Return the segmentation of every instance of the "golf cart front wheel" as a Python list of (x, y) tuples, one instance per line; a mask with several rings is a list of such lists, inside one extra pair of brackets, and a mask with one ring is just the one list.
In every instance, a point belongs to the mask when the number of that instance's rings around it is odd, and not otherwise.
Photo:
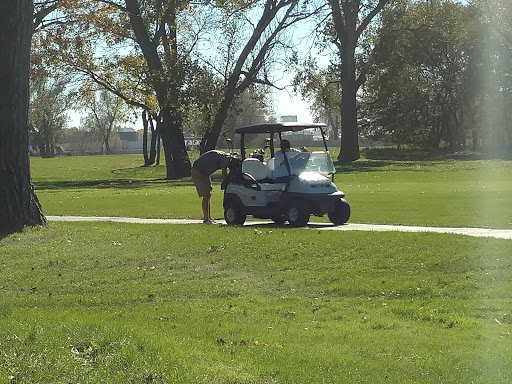
[(225, 207), (224, 212), (224, 219), (228, 225), (241, 225), (245, 223), (246, 217), (242, 210), (241, 204), (235, 200), (231, 200)]
[(335, 225), (341, 225), (345, 223), (349, 220), (350, 216), (350, 207), (345, 199), (340, 199), (335, 202), (335, 207), (333, 212), (328, 213), (328, 217), (331, 222)]
[(310, 213), (307, 206), (304, 202), (300, 201), (294, 201), (289, 204), (287, 211), (287, 219), (290, 225), (294, 227), (301, 227), (307, 225), (310, 217)]

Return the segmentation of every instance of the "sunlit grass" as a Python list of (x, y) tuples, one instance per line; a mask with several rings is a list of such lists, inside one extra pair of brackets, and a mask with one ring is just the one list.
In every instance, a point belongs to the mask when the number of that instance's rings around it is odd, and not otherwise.
[[(338, 172), (335, 179), (338, 188), (344, 191), (352, 209), (351, 222), (383, 223), (422, 225), (512, 228), (512, 161), (498, 160), (455, 160), (447, 158), (432, 160), (385, 160), (380, 159), (363, 159), (351, 164), (337, 165)], [(83, 215), (153, 217), (160, 218), (201, 218), (200, 203), (190, 178), (174, 181), (164, 180), (165, 170), (163, 165), (155, 167), (141, 167), (141, 155), (125, 155), (120, 156), (67, 157), (51, 159), (32, 158), (32, 175), (37, 194), (47, 215)], [(214, 175), (214, 191), (212, 199), (212, 210), (214, 217), (222, 218), (222, 192), (220, 188), (220, 173)]]
[(226, 383), (345, 383), (375, 382), (410, 383), (510, 382), (512, 372), (512, 300), (511, 242), (451, 235), (347, 232), (332, 232), (264, 226), (239, 228), (195, 225), (141, 225), (94, 223), (59, 223), (7, 237), (0, 244), (1, 283), (0, 330), (0, 382), (47, 383), (91, 382)]

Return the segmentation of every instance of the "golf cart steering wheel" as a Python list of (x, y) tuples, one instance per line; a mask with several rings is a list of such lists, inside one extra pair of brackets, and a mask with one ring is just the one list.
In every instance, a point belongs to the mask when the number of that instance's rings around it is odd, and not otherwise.
[(244, 172), (242, 174), (244, 181), (244, 186), (255, 190), (257, 191), (261, 191), (261, 187), (257, 180), (250, 174)]

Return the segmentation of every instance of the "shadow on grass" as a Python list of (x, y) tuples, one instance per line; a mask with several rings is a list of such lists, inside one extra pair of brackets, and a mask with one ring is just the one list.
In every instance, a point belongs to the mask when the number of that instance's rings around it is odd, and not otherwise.
[(512, 160), (512, 153), (505, 151), (495, 154), (490, 154), (471, 152), (451, 152), (442, 149), (430, 151), (415, 149), (380, 148), (379, 148), (366, 148), (361, 151), (366, 159), (375, 160), (398, 161), (433, 161), (456, 160), (463, 161), (486, 160)]
[(54, 190), (77, 189), (139, 189), (157, 186), (165, 186), (169, 187), (182, 186), (194, 186), (190, 178), (184, 178), (179, 180), (154, 179), (150, 180), (135, 180), (125, 179), (103, 180), (65, 180), (41, 182), (34, 182), (34, 186), (36, 190)]
[[(474, 153), (450, 153), (442, 150), (434, 151), (425, 151), (413, 149), (379, 148), (366, 148), (361, 151), (362, 158), (354, 162), (346, 163), (335, 162), (336, 168), (338, 173), (351, 173), (374, 172), (381, 170), (385, 167), (394, 166), (399, 170), (400, 168), (411, 167), (417, 166), (419, 161), (425, 166), (449, 160), (465, 161), (486, 160), (512, 160), (512, 154), (505, 154), (502, 156), (492, 156), (484, 154)], [(417, 171), (424, 172), (423, 168)]]
[[(264, 229), (266, 228), (271, 229), (294, 229), (298, 228), (292, 226), (288, 223), (281, 224), (277, 224), (272, 221), (265, 222), (257, 221), (252, 221), (248, 220), (241, 226), (246, 227), (252, 227)], [(337, 226), (329, 222), (323, 223), (313, 223), (310, 222), (304, 227), (298, 227), (302, 228), (319, 229), (329, 227), (334, 227)], [(348, 224), (342, 224), (344, 225), (339, 225), (339, 227), (345, 226)], [(265, 219), (260, 219), (263, 220)]]

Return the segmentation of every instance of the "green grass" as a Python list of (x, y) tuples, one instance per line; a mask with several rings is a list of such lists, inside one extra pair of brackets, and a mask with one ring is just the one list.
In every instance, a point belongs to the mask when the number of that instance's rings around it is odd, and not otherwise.
[(451, 383), (508, 383), (512, 378), (512, 261), (512, 241), (435, 234), (336, 232), (266, 226), (228, 227), (193, 225), (138, 225), (103, 223), (58, 223), (9, 236), (0, 242), (0, 297), (0, 383), (132, 383)]
[[(31, 228), (0, 241), (0, 383), (434, 383), (509, 383), (512, 378), (512, 261), (512, 242), (452, 235), (324, 231), (273, 227), (269, 225), (241, 227), (190, 225), (147, 225), (103, 223), (52, 223), (46, 228)], [(500, 160), (458, 160), (442, 157), (386, 159), (369, 150), (366, 158), (349, 165), (338, 165), (337, 186), (345, 192), (352, 208), (352, 222), (512, 228), (512, 162)], [(140, 155), (31, 159), (32, 178), (45, 214), (154, 217), (200, 217), (200, 204), (190, 180), (166, 181), (164, 166), (142, 168)], [(222, 217), (220, 175), (215, 174), (214, 216)]]
[[(373, 159), (365, 158), (349, 165), (337, 165), (338, 172), (335, 181), (339, 189), (344, 191), (352, 209), (351, 222), (404, 224), (417, 225), (512, 228), (512, 160), (490, 160), (454, 159), (446, 157), (431, 157), (426, 160), (412, 160), (408, 157), (400, 160), (387, 160), (373, 155)], [(75, 215), (126, 216), (168, 218), (201, 218), (200, 202), (190, 179), (186, 178), (178, 181), (164, 181), (165, 169), (163, 165), (155, 167), (141, 167), (141, 155), (124, 155), (120, 156), (65, 157), (50, 159), (33, 158), (31, 162), (33, 183), (46, 215)], [(218, 218), (222, 217), (222, 193), (220, 189), (220, 172), (214, 175), (214, 191), (212, 199), (212, 214)], [(368, 158), (375, 153), (368, 151)]]

